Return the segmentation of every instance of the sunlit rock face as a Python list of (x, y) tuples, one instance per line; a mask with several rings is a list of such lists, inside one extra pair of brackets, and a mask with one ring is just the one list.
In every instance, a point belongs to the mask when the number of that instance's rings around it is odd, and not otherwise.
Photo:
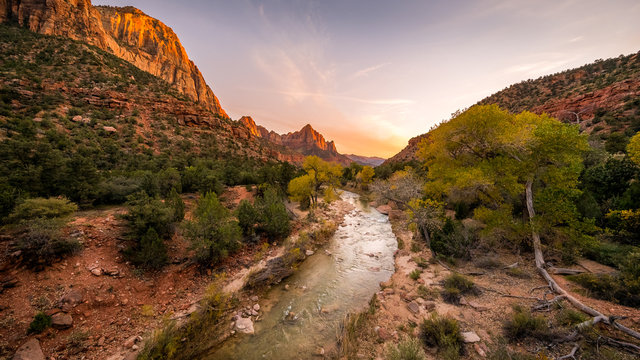
[(13, 21), (34, 31), (42, 34), (63, 36), (89, 43), (110, 52), (144, 70), (167, 81), (182, 93), (205, 106), (215, 114), (223, 117), (227, 117), (218, 100), (206, 83), (200, 71), (188, 57), (186, 52), (173, 30), (158, 20), (148, 16), (138, 9), (131, 7), (120, 7), (92, 6), (90, 0), (0, 0), (0, 21), (4, 22)]

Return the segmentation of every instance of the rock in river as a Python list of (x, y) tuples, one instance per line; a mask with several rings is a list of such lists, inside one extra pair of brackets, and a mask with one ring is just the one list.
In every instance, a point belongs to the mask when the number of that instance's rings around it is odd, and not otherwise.
[(254, 327), (251, 318), (241, 318), (243, 317), (236, 319), (235, 325), (234, 327), (235, 331), (246, 334), (254, 334)]

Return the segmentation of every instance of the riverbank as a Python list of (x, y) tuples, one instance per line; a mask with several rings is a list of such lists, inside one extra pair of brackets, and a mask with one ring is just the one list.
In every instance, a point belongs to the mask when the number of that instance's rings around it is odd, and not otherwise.
[[(169, 264), (157, 273), (144, 273), (127, 262), (120, 251), (128, 246), (125, 222), (118, 217), (127, 210), (120, 206), (77, 212), (65, 231), (66, 236), (77, 238), (84, 246), (81, 251), (39, 272), (35, 272), (23, 267), (7, 267), (8, 263), (4, 262), (0, 303), (0, 359), (10, 359), (19, 347), (27, 343), (38, 345), (34, 353), (47, 359), (80, 358), (102, 360), (134, 359), (152, 333), (149, 329), (161, 329), (170, 321), (183, 321), (199, 308), (199, 302), (211, 293), (210, 284), (223, 282), (229, 292), (237, 291), (234, 287), (247, 273), (246, 269), (278, 256), (284, 247), (265, 243), (246, 246), (214, 268), (203, 272), (190, 261), (189, 242), (178, 233), (168, 242)], [(308, 212), (301, 212), (290, 206), (298, 218), (292, 222), (293, 236), (319, 228), (322, 224), (339, 223), (349, 209), (348, 205), (337, 203), (315, 211), (316, 222), (306, 219)], [(27, 329), (38, 310), (54, 316), (56, 323), (39, 334), (28, 334)], [(254, 194), (243, 187), (228, 188), (222, 198), (227, 207), (234, 208), (240, 200), (251, 198)], [(186, 205), (187, 217), (195, 206), (196, 195), (184, 194), (183, 199)], [(0, 247), (9, 243), (0, 241)]]
[(257, 253), (252, 262), (248, 263), (243, 267), (238, 267), (221, 274), (214, 280), (202, 300), (147, 337), (146, 345), (139, 358), (169, 358), (179, 359), (202, 358), (208, 352), (231, 338), (253, 334), (255, 321), (261, 321), (264, 313), (272, 305), (264, 300), (263, 295), (273, 286), (295, 273), (304, 260), (312, 255), (331, 238), (337, 227), (347, 213), (353, 210), (353, 206), (346, 201), (338, 200), (328, 204), (322, 204), (311, 212), (294, 209), (298, 218), (296, 229), (289, 237), (280, 244), (274, 244)]
[[(474, 253), (470, 261), (442, 265), (431, 258), (431, 254), (409, 229), (407, 218), (397, 210), (391, 210), (390, 217), (394, 233), (401, 245), (395, 255), (395, 271), (390, 280), (380, 284), (380, 289), (371, 301), (371, 306), (360, 313), (355, 313), (346, 318), (339, 338), (341, 346), (338, 353), (331, 357), (337, 359), (385, 359), (389, 348), (408, 338), (419, 336), (419, 325), (434, 314), (456, 320), (466, 339), (459, 357), (463, 359), (504, 358), (515, 352), (531, 354), (545, 354), (550, 357), (557, 357), (568, 354), (574, 345), (570, 343), (559, 343), (551, 349), (547, 349), (544, 342), (533, 338), (525, 338), (512, 343), (505, 340), (505, 322), (513, 316), (514, 306), (519, 305), (529, 308), (538, 303), (538, 298), (544, 297), (545, 283), (539, 276), (532, 260), (525, 254), (518, 256), (508, 252), (499, 250)], [(588, 304), (615, 314), (626, 316), (625, 325), (636, 328), (640, 325), (640, 310), (589, 298), (560, 276), (555, 276), (572, 294)], [(457, 304), (446, 302), (441, 295), (444, 289), (443, 282), (454, 271), (471, 280), (478, 291), (475, 295), (464, 295)], [(554, 307), (545, 313), (549, 323), (559, 328), (572, 309), (567, 305)], [(427, 348), (427, 358), (436, 359), (444, 357), (436, 347)], [(582, 261), (582, 265), (606, 271), (602, 266)], [(619, 359), (632, 358), (622, 354)]]

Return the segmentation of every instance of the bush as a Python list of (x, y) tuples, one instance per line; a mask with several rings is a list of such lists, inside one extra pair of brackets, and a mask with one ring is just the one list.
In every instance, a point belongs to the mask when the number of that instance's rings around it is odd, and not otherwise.
[(474, 282), (464, 276), (457, 273), (453, 273), (444, 279), (443, 286), (444, 288), (441, 294), (444, 300), (450, 303), (458, 304), (462, 295), (471, 294), (477, 294), (478, 292), (477, 288), (474, 286)]
[(425, 353), (418, 339), (409, 337), (401, 341), (396, 345), (391, 345), (387, 346), (386, 352), (387, 354), (386, 359), (391, 360), (426, 360), (427, 358)]
[(513, 307), (514, 312), (511, 319), (505, 322), (504, 329), (507, 337), (512, 340), (518, 340), (526, 337), (530, 337), (542, 340), (547, 340), (551, 338), (551, 334), (549, 328), (548, 328), (546, 319), (542, 316), (534, 316), (522, 307), (518, 305)]
[(170, 226), (173, 222), (174, 218), (174, 213), (173, 209), (159, 199), (150, 197), (146, 192), (140, 191), (128, 197), (128, 213), (122, 216), (126, 220), (127, 220), (132, 231), (132, 235), (136, 238), (141, 238), (146, 234), (150, 228), (153, 228), (160, 237), (166, 236), (170, 231)]
[(135, 265), (148, 269), (159, 269), (167, 263), (168, 256), (167, 255), (167, 250), (163, 240), (158, 235), (154, 228), (149, 228), (144, 236), (139, 240), (138, 244), (127, 251), (127, 255)]
[(81, 248), (81, 246), (78, 241), (65, 239), (62, 237), (61, 230), (65, 223), (63, 219), (58, 219), (36, 218), (36, 219), (20, 222), (24, 228), (24, 232), (18, 237), (17, 244), (17, 250), (22, 251), (22, 262), (29, 266), (35, 266), (37, 271), (42, 266), (51, 264), (55, 260), (68, 256)]
[(186, 237), (190, 239), (192, 247), (195, 251), (195, 258), (203, 266), (215, 264), (240, 247), (240, 241), (242, 237), (242, 232), (237, 222), (231, 218), (229, 211), (220, 203), (215, 193), (209, 191), (199, 200), (194, 215), (194, 221), (189, 221), (186, 225)]
[(450, 358), (454, 358), (463, 353), (463, 338), (457, 320), (447, 317), (440, 317), (434, 312), (429, 319), (424, 319), (420, 326), (420, 338), (424, 344), (431, 347), (436, 346), (439, 348), (439, 352), (445, 357)]
[(176, 223), (180, 222), (184, 219), (185, 213), (185, 206), (184, 202), (175, 188), (172, 188), (170, 192), (168, 197), (165, 202), (172, 210), (172, 221)]
[(51, 326), (52, 322), (51, 317), (42, 312), (38, 312), (34, 317), (34, 318), (30, 324), (28, 330), (28, 335), (33, 333), (38, 334), (42, 332), (46, 329)]
[(14, 222), (18, 222), (22, 220), (27, 220), (37, 218), (57, 218), (66, 217), (77, 211), (77, 205), (76, 205), (65, 198), (31, 198), (16, 206), (9, 219)]
[(434, 232), (431, 245), (432, 249), (437, 253), (445, 256), (466, 259), (470, 259), (470, 251), (474, 243), (476, 243), (476, 236), (474, 232), (464, 227), (461, 222), (452, 220), (447, 218), (441, 231)]
[(256, 207), (258, 211), (260, 219), (259, 227), (267, 236), (278, 239), (286, 237), (290, 231), (289, 215), (282, 199), (275, 188), (268, 188), (264, 193), (264, 195), (256, 200)]
[(421, 274), (421, 270), (417, 269), (414, 269), (409, 275), (410, 278), (415, 281), (419, 279)]
[(99, 187), (100, 188), (99, 195), (99, 201), (104, 204), (120, 204), (125, 202), (128, 196), (140, 190), (141, 186), (140, 179), (119, 176), (107, 180), (101, 183)]
[(239, 204), (236, 210), (236, 215), (238, 219), (239, 224), (245, 236), (253, 235), (255, 231), (255, 227), (259, 220), (259, 215), (257, 211), (254, 207), (250, 202), (246, 200), (242, 200)]

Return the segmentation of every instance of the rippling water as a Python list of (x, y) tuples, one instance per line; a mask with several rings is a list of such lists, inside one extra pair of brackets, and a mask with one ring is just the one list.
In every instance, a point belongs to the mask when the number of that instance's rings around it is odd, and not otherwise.
[[(222, 347), (207, 355), (205, 359), (308, 359), (321, 348), (327, 349), (335, 345), (337, 329), (341, 321), (347, 313), (362, 309), (379, 287), (379, 282), (388, 280), (394, 271), (393, 255), (398, 246), (387, 217), (359, 201), (358, 195), (344, 191), (342, 199), (353, 204), (357, 208), (348, 214), (325, 249), (332, 255), (320, 249), (303, 263), (295, 274), (270, 290), (260, 302), (263, 307), (261, 313), (262, 320), (255, 323), (255, 335), (238, 336), (227, 341)], [(294, 312), (298, 318), (294, 321), (284, 321), (289, 312)], [(289, 291), (284, 289), (288, 283)]]

